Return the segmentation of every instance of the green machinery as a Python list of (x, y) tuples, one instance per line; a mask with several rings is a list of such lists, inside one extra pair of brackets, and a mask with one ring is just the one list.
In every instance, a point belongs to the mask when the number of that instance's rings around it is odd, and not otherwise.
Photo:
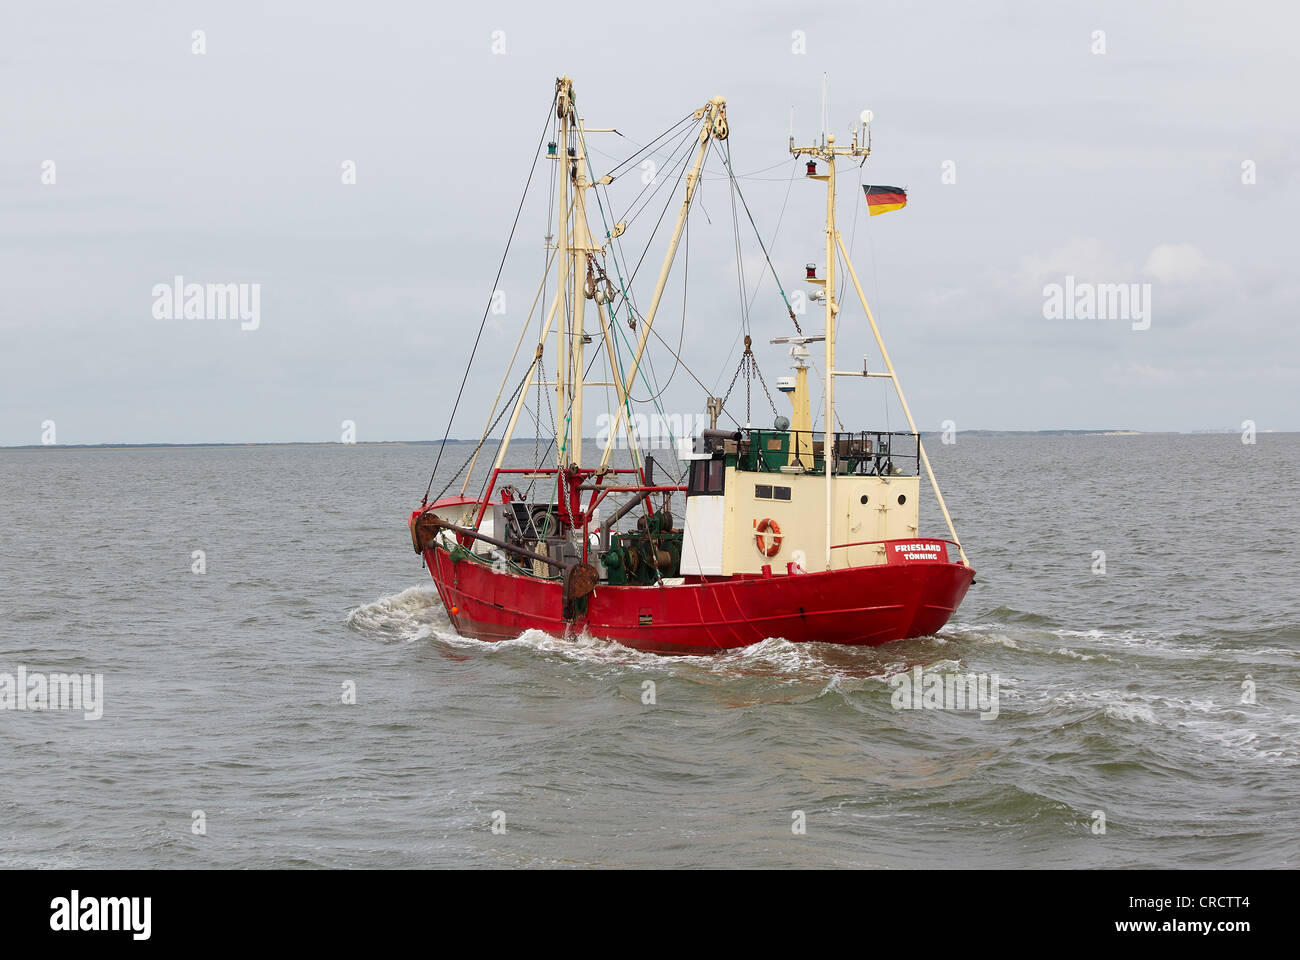
[(609, 548), (600, 559), (606, 568), (607, 582), (612, 585), (652, 585), (661, 579), (679, 576), (683, 536), (682, 530), (673, 530), (673, 516), (665, 508), (639, 519), (636, 531), (611, 534)]

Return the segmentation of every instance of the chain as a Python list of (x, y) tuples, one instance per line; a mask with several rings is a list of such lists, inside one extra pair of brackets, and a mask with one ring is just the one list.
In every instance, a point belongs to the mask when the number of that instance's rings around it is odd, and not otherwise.
[(745, 348), (739, 365), (728, 389), (722, 400), (722, 404), (724, 408), (742, 372), (746, 372), (746, 423), (752, 422), (751, 409), (751, 379), (757, 377), (774, 415), (779, 416), (777, 408), (771, 397), (765, 381), (758, 367), (756, 358), (752, 351), (752, 338), (747, 334), (744, 339)]

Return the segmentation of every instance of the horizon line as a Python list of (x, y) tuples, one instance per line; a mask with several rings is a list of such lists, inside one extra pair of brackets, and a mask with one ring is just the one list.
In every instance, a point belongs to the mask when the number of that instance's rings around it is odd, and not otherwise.
[[(345, 442), (337, 440), (211, 441), (151, 441), (32, 444), (0, 444), (0, 450), (21, 451), (59, 449), (63, 450), (198, 447), (326, 446), (439, 445), (445, 441), (435, 439), (419, 440), (376, 440)], [(1232, 435), (1241, 431), (1227, 428), (1204, 428), (1189, 430), (1136, 430), (1128, 428), (1062, 428), (1018, 429), (975, 428), (955, 431), (959, 434), (1069, 435), (1112, 436), (1173, 435), (1187, 436), (1198, 435)], [(446, 443), (476, 443), (472, 438), (447, 438)], [(551, 437), (520, 437), (513, 437), (513, 442), (532, 440), (553, 440)], [(942, 435), (944, 430), (918, 431), (921, 437)], [(1282, 434), (1300, 431), (1261, 429), (1257, 433)], [(597, 442), (598, 438), (585, 436), (583, 441)]]

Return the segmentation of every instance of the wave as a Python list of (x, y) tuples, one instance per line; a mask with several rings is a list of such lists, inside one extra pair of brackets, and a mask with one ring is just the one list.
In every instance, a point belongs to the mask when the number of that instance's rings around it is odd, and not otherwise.
[[(1243, 708), (1230, 697), (1180, 694), (1173, 677), (1152, 674), (1149, 688), (1137, 691), (1117, 678), (1116, 668), (1131, 669), (1133, 655), (1209, 658), (1221, 671), (1225, 649), (1211, 638), (1133, 630), (1115, 631), (1013, 626), (1002, 623), (949, 624), (938, 636), (869, 647), (795, 643), (777, 637), (712, 656), (667, 656), (642, 652), (586, 634), (566, 639), (533, 629), (510, 641), (481, 641), (457, 635), (432, 585), (411, 587), (350, 610), (345, 621), (352, 630), (381, 641), (408, 643), (427, 641), (490, 658), (531, 657), (617, 671), (659, 674), (724, 692), (727, 702), (743, 706), (832, 699), (860, 711), (868, 699), (890, 695), (890, 678), (919, 666), (928, 674), (971, 670), (963, 645), (998, 648), (1017, 661), (1016, 677), (998, 673), (1003, 715), (1017, 715), (1032, 724), (1068, 711), (1083, 711), (1069, 725), (1090, 725), (1099, 720), (1126, 728), (1165, 730), (1235, 757), (1300, 765), (1300, 717), (1287, 713), (1289, 702)], [(740, 689), (736, 683), (756, 681), (759, 686)], [(1295, 653), (1279, 646), (1277, 654)], [(1252, 652), (1238, 648), (1233, 655)]]
[[(1183, 739), (1189, 738), (1234, 758), (1278, 763), (1289, 766), (1300, 764), (1300, 717), (1256, 705), (1220, 702), (1208, 697), (1175, 696), (1164, 693), (1103, 689), (1089, 690), (1035, 687), (1031, 684), (1002, 691), (1003, 709), (1033, 718), (1081, 707), (1087, 712), (1070, 723), (1076, 728), (1100, 717), (1126, 727), (1154, 727)], [(1154, 748), (1165, 750), (1165, 741), (1151, 741)], [(1042, 690), (1036, 697), (1030, 691)]]
[(451, 626), (436, 590), (430, 585), (407, 588), (397, 594), (385, 596), (349, 611), (346, 621), (348, 627), (360, 633), (378, 638), (410, 643), (436, 634), (443, 629), (450, 632)]
[(1256, 631), (1194, 633), (1148, 628), (1113, 629), (1091, 628), (1085, 629), (1021, 627), (995, 622), (949, 623), (940, 632), (940, 636), (955, 641), (1002, 647), (1035, 655), (1063, 657), (1080, 661), (1099, 660), (1116, 664), (1128, 663), (1135, 656), (1169, 659), (1214, 659), (1218, 662), (1227, 655), (1234, 660), (1262, 660), (1289, 666), (1300, 664), (1300, 649), (1265, 644), (1261, 642), (1276, 636), (1276, 631)]

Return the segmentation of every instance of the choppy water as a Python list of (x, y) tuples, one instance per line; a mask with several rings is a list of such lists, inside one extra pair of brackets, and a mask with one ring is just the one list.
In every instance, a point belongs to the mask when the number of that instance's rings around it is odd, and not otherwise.
[[(943, 634), (863, 651), (774, 640), (713, 659), (667, 658), (533, 634), (495, 646), (456, 637), (408, 540), (404, 517), (421, 495), (434, 450), (428, 446), (282, 447), (0, 452), (0, 670), (102, 672), (106, 706), (98, 722), (70, 712), (0, 712), (0, 864), (73, 867), (761, 866), (966, 867), (989, 866), (1295, 867), (1300, 861), (1300, 616), (1296, 572), (1300, 435), (1261, 435), (1253, 448), (1230, 436), (960, 438), (955, 446), (932, 445), (932, 456), (979, 580)], [(893, 708), (888, 677), (919, 665), (926, 671), (995, 673), (1000, 681), (999, 716)], [(192, 573), (194, 550), (206, 552), (206, 574)], [(642, 704), (644, 681), (655, 681), (656, 705)], [(1106, 551), (1106, 574), (1092, 572), (1096, 550)], [(356, 683), (356, 705), (341, 703), (346, 682)], [(193, 813), (203, 811), (207, 835), (192, 832)], [(806, 835), (791, 832), (796, 810), (806, 817)], [(506, 832), (492, 833), (494, 811), (504, 813)], [(1241, 702), (1250, 676), (1257, 703)]]

